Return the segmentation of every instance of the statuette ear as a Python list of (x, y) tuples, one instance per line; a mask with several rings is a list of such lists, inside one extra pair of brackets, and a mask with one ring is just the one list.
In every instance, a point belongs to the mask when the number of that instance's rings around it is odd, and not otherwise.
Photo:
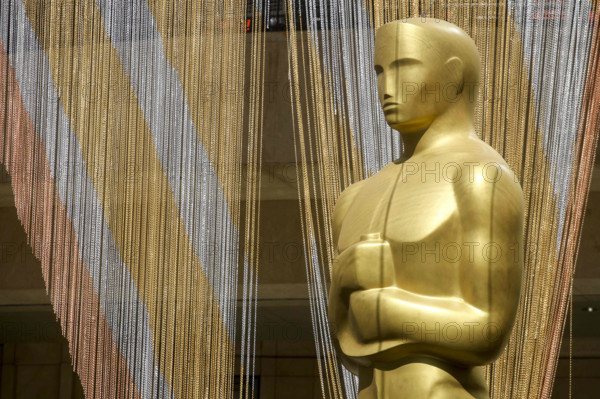
[(457, 87), (457, 94), (462, 93), (464, 85), (464, 62), (458, 57), (454, 56), (449, 58), (445, 63), (446, 70), (451, 78), (450, 79), (451, 82), (456, 83)]

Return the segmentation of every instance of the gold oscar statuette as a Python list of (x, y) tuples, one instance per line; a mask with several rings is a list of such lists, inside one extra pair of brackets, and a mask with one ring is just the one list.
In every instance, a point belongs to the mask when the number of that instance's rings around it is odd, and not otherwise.
[(337, 200), (332, 225), (336, 254), (333, 266), (329, 303), (329, 321), (338, 355), (345, 366), (359, 377), (359, 399), (490, 398), (482, 367), (496, 359), (504, 348), (514, 323), (519, 299), (523, 261), (523, 195), (519, 182), (500, 154), (477, 137), (473, 122), (480, 72), (480, 59), (475, 43), (465, 32), (453, 24), (437, 19), (415, 18), (387, 23), (376, 32), (374, 61), (380, 102), (388, 124), (401, 135), (404, 147), (403, 155), (374, 175), (347, 188)]

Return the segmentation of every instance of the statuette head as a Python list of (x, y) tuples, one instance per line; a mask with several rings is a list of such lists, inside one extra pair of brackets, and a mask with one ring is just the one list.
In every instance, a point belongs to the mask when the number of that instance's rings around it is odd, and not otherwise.
[(468, 34), (454, 24), (442, 20), (426, 18), (413, 18), (395, 21), (384, 25), (377, 30), (375, 44), (375, 67), (379, 96), (387, 122), (393, 128), (403, 133), (420, 132), (427, 129), (436, 118), (456, 107), (467, 107), (473, 113), (479, 81), (480, 67), (479, 55), (475, 44)]

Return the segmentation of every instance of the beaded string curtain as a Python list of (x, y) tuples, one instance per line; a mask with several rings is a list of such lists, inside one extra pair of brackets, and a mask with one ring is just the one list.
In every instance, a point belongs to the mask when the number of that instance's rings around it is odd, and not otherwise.
[[(254, 355), (256, 273), (264, 44), (264, 27), (260, 22), (267, 0), (258, 2), (249, 11), (245, 0), (212, 1), (6, 0), (0, 1), (0, 159), (11, 176), (17, 212), (36, 256), (40, 259), (48, 293), (70, 348), (72, 361), (88, 398), (231, 398), (234, 372), (241, 374), (240, 396), (249, 397), (253, 388), (244, 375), (253, 374)], [(255, 16), (254, 35), (245, 35), (247, 11)], [(243, 330), (236, 332), (238, 294), (241, 299)], [(239, 218), (244, 205), (246, 218)], [(245, 79), (251, 82), (244, 93)]]
[(423, 16), (447, 20), (461, 26), (475, 41), (481, 54), (482, 76), (475, 123), (480, 137), (503, 155), (520, 180), (526, 200), (525, 263), (521, 300), (516, 324), (505, 352), (486, 370), (492, 398), (550, 398), (568, 304), (584, 209), (590, 182), (594, 153), (598, 138), (600, 95), (598, 4), (590, 1), (537, 1), (531, 0), (488, 2), (373, 0), (343, 0), (337, 1), (287, 0), (289, 56), (301, 212), (313, 325), (324, 398), (357, 397), (357, 381), (336, 360), (327, 322), (327, 286), (334, 252), (330, 227), (333, 208), (339, 193), (352, 183), (374, 173), (400, 155), (402, 147), (397, 135), (386, 125), (376, 92), (376, 80), (372, 65), (375, 29), (385, 23), (401, 18)]

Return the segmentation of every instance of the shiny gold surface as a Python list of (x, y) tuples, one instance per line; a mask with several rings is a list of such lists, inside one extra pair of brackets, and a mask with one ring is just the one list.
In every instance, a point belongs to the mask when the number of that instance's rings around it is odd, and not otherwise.
[(329, 302), (329, 315), (332, 333), (343, 363), (360, 378), (360, 398), (490, 398), (481, 366), (493, 361), (502, 351), (512, 329), (518, 304), (523, 262), (523, 197), (520, 185), (501, 155), (477, 137), (473, 123), (473, 113), (479, 80), (479, 57), (475, 45), (468, 35), (454, 25), (440, 20), (417, 18), (388, 23), (377, 30), (375, 56), (379, 95), (387, 123), (401, 134), (405, 147), (404, 155), (373, 176), (349, 187), (339, 197), (333, 216), (333, 235), (338, 248), (333, 271)]

